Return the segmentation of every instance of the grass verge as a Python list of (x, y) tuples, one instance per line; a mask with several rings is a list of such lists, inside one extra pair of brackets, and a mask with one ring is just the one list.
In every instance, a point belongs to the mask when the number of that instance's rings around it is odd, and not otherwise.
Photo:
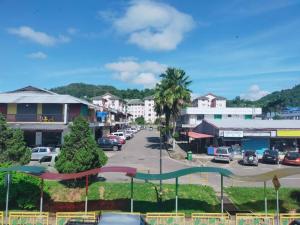
[[(159, 187), (157, 184), (147, 183), (134, 183), (134, 210), (142, 213), (147, 212), (175, 212), (175, 185), (169, 184), (163, 184), (162, 202), (159, 201), (158, 192)], [(220, 204), (212, 188), (207, 186), (191, 185), (180, 185), (178, 192), (178, 206), (179, 212), (183, 212), (189, 214), (192, 212), (219, 212), (220, 208)], [(119, 200), (130, 199), (130, 184), (126, 183), (108, 183), (99, 181), (92, 183), (89, 187), (88, 200)], [(46, 183), (47, 191), (54, 201), (72, 202), (75, 201), (84, 201), (85, 195), (85, 189), (84, 185), (74, 188), (69, 188), (65, 185), (58, 182), (48, 181)]]
[[(236, 205), (238, 209), (243, 210), (250, 210), (254, 212), (260, 213), (264, 212), (264, 188), (240, 187), (230, 187), (225, 189), (225, 191), (234, 204)], [(279, 191), (279, 199), (280, 211), (281, 213), (293, 211), (298, 211), (299, 213), (300, 207), (300, 189), (292, 188), (281, 188)], [(273, 213), (276, 211), (276, 191), (272, 188), (268, 188), (266, 189), (268, 204), (268, 212)]]

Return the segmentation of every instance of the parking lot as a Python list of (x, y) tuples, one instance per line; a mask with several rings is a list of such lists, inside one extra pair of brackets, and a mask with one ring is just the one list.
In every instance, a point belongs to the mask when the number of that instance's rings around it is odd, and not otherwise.
[[(159, 133), (156, 131), (143, 130), (138, 132), (133, 139), (128, 141), (123, 147), (122, 151), (117, 152), (105, 151), (109, 157), (108, 165), (119, 165), (136, 167), (140, 172), (159, 173)], [(163, 172), (168, 172), (193, 166), (205, 166), (220, 167), (228, 169), (238, 175), (252, 175), (271, 171), (279, 168), (292, 167), (290, 166), (259, 163), (259, 166), (245, 166), (240, 163), (240, 158), (235, 158), (231, 163), (223, 163), (215, 162), (211, 159), (214, 157), (204, 155), (196, 160), (191, 162), (185, 159), (181, 160), (177, 160), (170, 158), (169, 154), (164, 150), (162, 156), (163, 168)], [(220, 187), (220, 176), (217, 174), (193, 174), (179, 178), (179, 183), (190, 183), (210, 185), (216, 187)], [(279, 179), (283, 187), (298, 187), (300, 182), (300, 175)], [(233, 186), (263, 186), (263, 183), (246, 183), (224, 178), (225, 186), (235, 185)], [(126, 176), (118, 174), (109, 174), (104, 176), (109, 180), (115, 182), (130, 181)], [(269, 186), (273, 186), (271, 181), (266, 184)], [(175, 181), (169, 180), (168, 183), (172, 183)]]

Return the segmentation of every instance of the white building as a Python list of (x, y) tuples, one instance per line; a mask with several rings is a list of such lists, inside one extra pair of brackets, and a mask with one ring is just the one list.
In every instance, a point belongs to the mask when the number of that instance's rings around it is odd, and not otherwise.
[(109, 93), (107, 93), (101, 96), (97, 96), (93, 98), (93, 104), (97, 105), (106, 109), (112, 109), (125, 114), (126, 112), (126, 102), (122, 99), (117, 96), (113, 95)]
[(144, 116), (146, 123), (154, 123), (157, 117), (157, 115), (155, 111), (154, 104), (155, 106), (154, 101), (154, 96), (149, 96), (145, 98), (144, 99)]
[(128, 100), (127, 101), (127, 112), (132, 115), (131, 119), (134, 120), (137, 118), (142, 116), (145, 117), (144, 112), (144, 101), (143, 101), (139, 99), (130, 99)]
[(195, 99), (192, 103), (192, 107), (187, 107), (181, 111), (181, 121), (182, 127), (194, 127), (200, 124), (203, 119), (214, 120), (233, 119), (242, 120), (259, 119), (261, 118), (262, 110), (261, 108), (244, 108), (226, 107), (226, 99), (209, 93), (209, 94), (200, 97)]

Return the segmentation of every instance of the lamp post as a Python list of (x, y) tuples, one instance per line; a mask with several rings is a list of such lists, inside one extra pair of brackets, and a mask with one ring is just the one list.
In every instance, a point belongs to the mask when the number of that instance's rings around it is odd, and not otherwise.
[[(160, 176), (162, 173), (162, 129), (161, 131), (162, 127), (161, 125), (160, 128)], [(162, 180), (160, 180), (160, 196), (162, 193)]]

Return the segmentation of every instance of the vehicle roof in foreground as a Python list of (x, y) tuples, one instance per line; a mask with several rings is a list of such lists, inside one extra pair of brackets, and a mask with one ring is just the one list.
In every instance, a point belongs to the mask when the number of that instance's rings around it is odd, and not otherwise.
[(141, 218), (139, 214), (126, 214), (110, 213), (106, 213), (102, 215), (99, 223), (97, 224), (100, 225), (122, 225), (141, 225), (142, 223)]

